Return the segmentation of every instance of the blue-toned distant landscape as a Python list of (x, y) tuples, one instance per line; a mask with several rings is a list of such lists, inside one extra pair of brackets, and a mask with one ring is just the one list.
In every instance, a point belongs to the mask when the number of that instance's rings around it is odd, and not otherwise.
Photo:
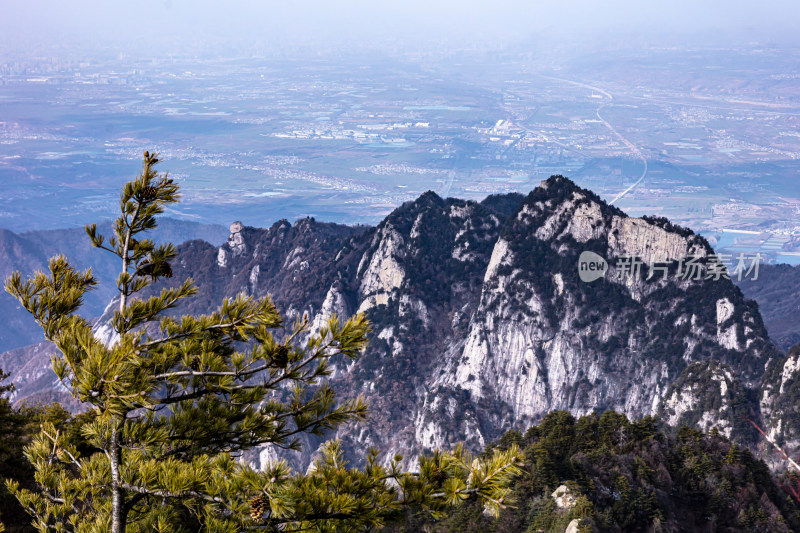
[(551, 174), (565, 174), (634, 215), (662, 215), (732, 246), (729, 230), (763, 233), (762, 242), (777, 235), (781, 260), (793, 263), (800, 233), (800, 151), (798, 78), (791, 75), (793, 51), (754, 45), (749, 48), (617, 50), (560, 61), (525, 57), (512, 51), (496, 56), (464, 53), (450, 61), (404, 57), (368, 62), (358, 55), (321, 59), (93, 59), (54, 62), (45, 68), (33, 61), (3, 65), (0, 80), (0, 226), (16, 231), (77, 226), (113, 212), (119, 184), (136, 174), (143, 149), (159, 151), (163, 168), (181, 183), (185, 200), (168, 214), (176, 218), (222, 224), (240, 219), (253, 226), (306, 216), (346, 223), (375, 223), (397, 205), (430, 189), (444, 196), (479, 199), (496, 192), (527, 192)]

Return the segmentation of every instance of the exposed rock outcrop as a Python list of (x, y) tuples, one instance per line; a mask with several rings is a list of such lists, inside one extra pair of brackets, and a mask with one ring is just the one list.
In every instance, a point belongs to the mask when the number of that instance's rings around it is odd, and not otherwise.
[[(408, 455), (461, 442), (477, 450), (510, 428), (524, 429), (550, 411), (561, 408), (579, 414), (614, 409), (634, 418), (661, 412), (672, 421), (717, 428), (735, 439), (746, 440), (742, 415), (771, 416), (790, 411), (779, 395), (793, 392), (798, 361), (782, 363), (786, 371), (776, 369), (783, 357), (769, 340), (757, 309), (728, 279), (706, 279), (710, 246), (703, 238), (658, 218), (631, 218), (565, 178), (554, 176), (528, 195), (494, 196), (480, 203), (442, 198), (431, 192), (398, 208), (375, 228), (341, 226), (302, 219), (293, 224), (280, 220), (267, 230), (232, 224), (230, 239), (218, 249), (196, 241), (181, 247), (172, 285), (193, 276), (201, 290), (181, 312), (207, 312), (225, 297), (244, 292), (258, 296), (270, 295), (289, 318), (307, 313), (315, 329), (329, 316), (366, 312), (373, 324), (373, 335), (366, 353), (354, 363), (335, 364), (334, 386), (345, 397), (364, 393), (373, 413), (367, 426), (341, 428), (338, 435), (353, 452), (374, 444), (386, 452)], [(588, 250), (609, 264), (605, 276), (586, 284), (578, 275), (578, 256)], [(303, 469), (318, 441), (308, 440), (308, 450), (293, 463)], [(269, 461), (273, 452), (253, 453), (251, 462)], [(690, 263), (695, 264), (699, 278), (685, 275)], [(751, 392), (762, 386), (762, 400), (756, 403)], [(767, 368), (773, 384), (761, 386)], [(358, 461), (363, 455), (354, 452), (349, 458)]]
[(795, 455), (800, 446), (800, 343), (791, 348), (785, 357), (777, 357), (768, 364), (760, 392), (760, 410), (765, 424), (763, 428), (772, 439)]
[(665, 393), (659, 414), (665, 422), (673, 426), (688, 425), (698, 427), (704, 431), (709, 431), (714, 428), (727, 437), (746, 444), (754, 444), (756, 436), (746, 419), (758, 419), (758, 408), (754, 392), (744, 387), (729, 367), (715, 361), (703, 361), (694, 363), (687, 367)]

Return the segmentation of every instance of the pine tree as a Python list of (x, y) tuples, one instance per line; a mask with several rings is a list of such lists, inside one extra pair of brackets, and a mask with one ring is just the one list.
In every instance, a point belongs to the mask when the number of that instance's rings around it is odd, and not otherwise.
[(10, 375), (0, 370), (0, 474), (11, 467), (11, 464), (19, 459), (18, 454), (22, 447), (22, 441), (24, 420), (18, 411), (13, 408), (11, 403), (5, 394), (15, 391), (13, 384), (8, 383), (4, 383)]
[[(0, 476), (15, 479), (20, 479), (30, 474), (23, 461), (22, 452), (25, 433), (25, 416), (12, 406), (11, 402), (5, 395), (15, 390), (13, 384), (5, 382), (10, 375), (0, 368)], [(0, 486), (0, 514), (12, 519), (20, 511), (18, 503), (4, 488)], [(19, 526), (19, 521), (9, 522), (9, 526), (13, 531), (15, 525)], [(0, 523), (0, 533), (6, 530)]]
[(78, 447), (75, 436), (46, 421), (24, 453), (35, 469), (36, 490), (27, 490), (10, 481), (6, 483), (32, 517), (38, 531), (143, 532), (278, 530), (352, 531), (378, 527), (410, 505), (439, 514), (444, 506), (477, 497), (494, 513), (508, 503), (510, 478), (519, 472), (520, 452), (516, 446), (480, 461), (461, 449), (419, 458), (420, 472), (402, 472), (399, 455), (382, 467), (377, 450), (368, 451), (365, 469), (347, 468), (338, 442), (328, 443), (308, 474), (293, 473), (283, 461), (258, 472), (237, 459), (241, 453), (261, 444), (299, 450), (301, 433), (323, 434), (346, 422), (365, 420), (368, 408), (362, 397), (340, 401), (326, 380), (332, 357), (356, 358), (366, 345), (370, 325), (362, 314), (343, 321), (333, 316), (315, 333), (304, 318), (287, 329), (270, 298), (256, 300), (243, 295), (224, 300), (217, 310), (206, 315), (175, 317), (168, 312), (197, 292), (191, 279), (155, 294), (154, 282), (173, 275), (170, 263), (178, 254), (171, 244), (157, 245), (143, 234), (157, 226), (156, 217), (180, 197), (177, 183), (154, 169), (158, 156), (145, 151), (142, 172), (121, 190), (119, 216), (107, 241), (92, 224), (86, 228), (93, 245), (120, 258), (118, 306), (111, 323), (117, 336), (107, 345), (94, 337), (90, 324), (77, 313), (85, 293), (97, 284), (90, 270), (77, 272), (63, 256), (51, 258), (48, 273), (39, 272), (25, 282), (17, 271), (6, 282), (6, 288), (33, 315), (59, 353), (52, 358), (53, 370), (72, 395), (86, 405), (89, 411), (74, 420), (84, 444)]

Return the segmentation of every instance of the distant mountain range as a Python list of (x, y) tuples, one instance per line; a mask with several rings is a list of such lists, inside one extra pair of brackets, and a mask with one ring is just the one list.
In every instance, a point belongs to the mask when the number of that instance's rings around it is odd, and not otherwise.
[[(369, 445), (408, 455), (462, 441), (476, 451), (511, 428), (525, 429), (552, 410), (563, 409), (578, 415), (613, 409), (635, 418), (653, 414), (672, 425), (687, 423), (706, 429), (715, 428), (738, 443), (753, 445), (757, 436), (745, 418), (761, 422), (774, 437), (797, 445), (800, 425), (795, 406), (799, 351), (785, 355), (770, 339), (758, 306), (728, 279), (714, 275), (713, 250), (703, 238), (660, 218), (632, 218), (565, 178), (556, 175), (526, 196), (515, 194), (491, 196), (481, 202), (444, 199), (430, 192), (397, 208), (376, 227), (354, 227), (302, 219), (293, 224), (283, 219), (265, 230), (233, 224), (227, 241), (220, 246), (197, 240), (181, 244), (170, 285), (192, 276), (201, 290), (180, 312), (206, 312), (239, 291), (258, 296), (270, 294), (289, 319), (307, 313), (317, 325), (325, 315), (367, 312), (374, 330), (367, 352), (355, 362), (339, 361), (331, 380), (344, 397), (364, 393), (373, 411), (368, 425), (342, 428), (338, 434), (349, 450), (362, 450)], [(41, 345), (0, 354), (0, 363), (18, 387), (15, 398), (67, 399), (50, 372), (47, 346)], [(11, 233), (4, 253), (28, 272), (47, 255)], [(306, 466), (319, 441), (309, 439), (302, 454), (287, 457), (298, 467)], [(247, 456), (256, 465), (275, 457), (278, 451), (266, 447)], [(599, 269), (597, 279), (586, 281), (579, 269), (591, 263)], [(686, 275), (689, 268), (698, 268), (698, 279)]]
[[(81, 312), (86, 317), (98, 317), (116, 293), (115, 281), (120, 267), (112, 255), (92, 247), (83, 227), (59, 230), (44, 230), (16, 233), (0, 228), (0, 276), (3, 280), (15, 270), (30, 274), (37, 270), (46, 269), (49, 257), (63, 253), (80, 269), (92, 268), (100, 283), (96, 289), (88, 294)], [(0, 352), (28, 345), (43, 340), (41, 330), (32, 317), (3, 289), (0, 293), (0, 315), (4, 320), (0, 328)], [(160, 218), (159, 226), (152, 236), (157, 242), (170, 242), (179, 243), (190, 240), (201, 239), (216, 244), (224, 243), (228, 233), (224, 227), (174, 219)], [(111, 223), (98, 224), (100, 231), (110, 235)], [(4, 364), (0, 358), (0, 368)]]
[(786, 350), (800, 341), (800, 266), (794, 266), (783, 264), (777, 265), (762, 265), (757, 279), (748, 276), (737, 283), (747, 298), (752, 299), (758, 302), (760, 312), (768, 329), (770, 336), (777, 345)]

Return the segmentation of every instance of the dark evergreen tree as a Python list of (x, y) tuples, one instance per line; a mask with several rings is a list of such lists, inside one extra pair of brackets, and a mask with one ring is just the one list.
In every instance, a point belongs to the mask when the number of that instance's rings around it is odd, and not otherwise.
[[(18, 479), (31, 473), (25, 467), (25, 462), (22, 454), (24, 430), (25, 425), (23, 416), (13, 408), (10, 401), (5, 395), (14, 390), (13, 385), (5, 382), (10, 375), (0, 370), (0, 476), (12, 479)], [(20, 511), (18, 503), (14, 499), (4, 488), (0, 486), (0, 516), (12, 517)], [(0, 524), (0, 532), (5, 531), (1, 522)], [(13, 529), (13, 524), (9, 522)]]

